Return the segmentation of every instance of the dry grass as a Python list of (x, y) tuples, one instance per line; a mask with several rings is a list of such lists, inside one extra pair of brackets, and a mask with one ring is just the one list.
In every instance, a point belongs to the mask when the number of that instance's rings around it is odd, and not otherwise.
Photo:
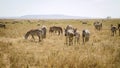
[[(0, 28), (0, 68), (119, 68), (120, 66), (120, 36), (118, 36), (118, 34), (113, 37), (112, 37), (109, 28), (110, 30), (110, 24), (116, 24), (120, 22), (120, 20), (118, 19), (115, 19), (111, 20), (104, 20), (103, 25), (103, 30), (101, 31), (96, 31), (93, 26), (93, 22), (96, 20), (85, 20), (89, 22), (88, 24), (83, 24), (82, 25), (81, 20), (30, 20), (32, 21), (24, 20), (0, 20), (1, 22), (6, 24), (7, 28), (5, 29)], [(49, 30), (49, 27), (54, 25), (61, 26), (64, 28), (66, 25), (70, 24), (77, 28), (80, 32), (80, 34), (83, 29), (89, 29), (91, 33), (90, 39), (91, 40), (84, 45), (82, 43), (82, 38), (80, 44), (81, 45), (76, 45), (68, 46), (64, 44), (65, 40), (65, 39), (64, 35), (59, 36), (55, 35), (49, 35), (51, 34), (47, 33), (47, 38), (43, 40), (45, 41), (39, 42), (38, 41), (37, 37), (35, 41), (33, 41), (30, 37), (28, 41), (24, 39), (24, 35), (28, 30), (36, 28), (37, 28), (41, 27), (36, 25), (46, 25)], [(17, 23), (12, 23), (15, 21), (17, 21)]]

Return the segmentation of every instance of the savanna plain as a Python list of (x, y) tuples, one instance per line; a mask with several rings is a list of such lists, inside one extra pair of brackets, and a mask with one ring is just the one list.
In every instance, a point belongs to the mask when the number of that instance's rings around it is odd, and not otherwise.
[[(5, 24), (6, 26), (6, 28), (0, 28), (0, 68), (120, 68), (120, 37), (117, 30), (117, 34), (115, 36), (111, 36), (110, 26), (111, 24), (116, 25), (119, 23), (120, 23), (120, 19), (74, 19), (68, 19), (52, 20), (48, 20), (32, 19), (28, 20), (24, 19), (0, 19), (0, 22)], [(51, 34), (49, 32), (49, 27), (53, 26), (55, 26), (53, 25), (62, 27), (64, 32), (64, 28), (68, 25), (71, 25), (76, 28), (80, 33), (80, 44), (74, 45), (69, 46), (65, 44), (65, 37), (63, 32), (63, 35)], [(41, 28), (42, 25), (45, 25), (47, 28), (47, 34), (46, 38), (41, 42), (38, 42), (38, 38), (36, 36), (34, 41), (30, 35), (27, 41), (24, 37), (25, 33), (30, 30), (33, 29)], [(84, 29), (88, 29), (90, 32), (90, 40), (84, 44), (82, 42), (82, 30)], [(93, 24), (95, 21), (99, 21), (102, 22), (103, 25), (102, 30), (99, 31), (94, 28)], [(82, 24), (82, 22), (87, 22), (87, 24)]]

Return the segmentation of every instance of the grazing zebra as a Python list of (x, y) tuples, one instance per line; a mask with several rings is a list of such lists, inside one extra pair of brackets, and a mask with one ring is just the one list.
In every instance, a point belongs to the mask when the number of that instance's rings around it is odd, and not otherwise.
[(52, 26), (51, 28), (50, 26), (49, 32), (52, 33), (58, 33), (58, 35), (63, 34), (63, 30), (62, 27), (56, 26)]
[(74, 29), (74, 30), (75, 42), (73, 43), (77, 44), (80, 44), (80, 33), (76, 30), (78, 29)]
[(82, 31), (82, 35), (83, 43), (84, 43), (88, 41), (89, 41), (90, 33), (88, 30), (84, 30)]
[(120, 24), (118, 24), (118, 25), (119, 37), (120, 35)]
[(87, 24), (87, 22), (82, 22), (82, 24)]
[(115, 33), (116, 35), (117, 27), (111, 24), (111, 29), (112, 35), (113, 37)]
[(66, 42), (67, 45), (73, 45), (73, 43), (74, 31), (73, 29), (65, 29)]
[(0, 28), (4, 28), (5, 30), (6, 26), (6, 25), (2, 23), (0, 23)]
[(42, 41), (42, 31), (38, 29), (33, 29), (31, 30), (30, 30), (25, 34), (25, 38), (26, 40), (29, 36), (30, 34), (35, 41), (34, 35), (38, 36), (39, 40), (39, 42)]
[(94, 22), (94, 25), (97, 30), (101, 30), (102, 28), (102, 23), (98, 22)]
[(43, 27), (40, 29), (33, 29), (28, 31), (25, 35), (25, 39), (27, 39), (30, 34), (35, 41), (34, 35), (38, 36), (39, 40), (39, 42), (43, 40), (45, 37), (46, 39), (46, 29), (47, 28)]

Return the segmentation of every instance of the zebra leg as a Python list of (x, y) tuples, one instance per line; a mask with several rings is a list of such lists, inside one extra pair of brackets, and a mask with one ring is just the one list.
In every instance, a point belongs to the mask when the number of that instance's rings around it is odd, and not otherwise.
[(69, 47), (72, 43), (72, 39), (73, 38), (69, 37)]
[(6, 28), (5, 24), (4, 27), (3, 25), (4, 29)]
[(111, 31), (111, 36), (114, 36), (114, 31)]
[(113, 37), (114, 35), (115, 31), (114, 33), (113, 31)]
[(60, 31), (58, 31), (58, 35), (60, 35)]
[(73, 41), (74, 41), (74, 44), (76, 44), (76, 36)]
[(80, 44), (80, 40), (81, 39), (77, 38), (77, 44)]
[(76, 39), (75, 45), (79, 44), (78, 43), (78, 38), (76, 36), (76, 38), (75, 41)]
[(99, 25), (98, 27), (99, 32), (100, 30)]
[(35, 39), (33, 35), (31, 35), (34, 40), (35, 42)]
[(79, 38), (77, 37), (75, 37), (75, 44), (76, 46), (79, 42)]
[(72, 44), (71, 42), (72, 46), (73, 44), (73, 36), (71, 39)]
[(86, 42), (89, 41), (89, 37), (86, 37)]
[(70, 36), (68, 40), (70, 40), (68, 42), (70, 47), (70, 45), (71, 41)]
[(57, 34), (57, 31), (55, 29), (54, 34)]
[(83, 36), (83, 45), (85, 41), (84, 37)]
[(38, 36), (39, 40), (39, 42), (41, 42), (40, 37), (41, 36)]
[(73, 37), (71, 37), (71, 45), (73, 45)]
[(120, 35), (120, 28), (119, 30), (119, 37)]
[(116, 31), (115, 29), (115, 33), (116, 35)]
[(85, 36), (85, 41), (86, 43), (87, 39)]
[(99, 26), (99, 30), (100, 32), (100, 28)]
[(41, 33), (40, 35), (40, 41), (44, 40), (43, 39), (43, 35)]
[(67, 45), (68, 43), (68, 37), (66, 36), (65, 44)]
[(41, 42), (41, 38), (44, 36), (40, 33), (37, 34), (37, 35), (39, 39), (39, 42)]

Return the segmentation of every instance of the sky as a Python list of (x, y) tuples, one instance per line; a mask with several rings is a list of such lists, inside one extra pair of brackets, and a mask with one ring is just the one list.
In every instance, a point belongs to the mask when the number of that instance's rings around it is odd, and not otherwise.
[(0, 17), (13, 17), (27, 15), (44, 15), (59, 14), (75, 16), (88, 17), (99, 17), (104, 18), (108, 16), (111, 16), (113, 18), (120, 18), (120, 0), (0, 0)]

